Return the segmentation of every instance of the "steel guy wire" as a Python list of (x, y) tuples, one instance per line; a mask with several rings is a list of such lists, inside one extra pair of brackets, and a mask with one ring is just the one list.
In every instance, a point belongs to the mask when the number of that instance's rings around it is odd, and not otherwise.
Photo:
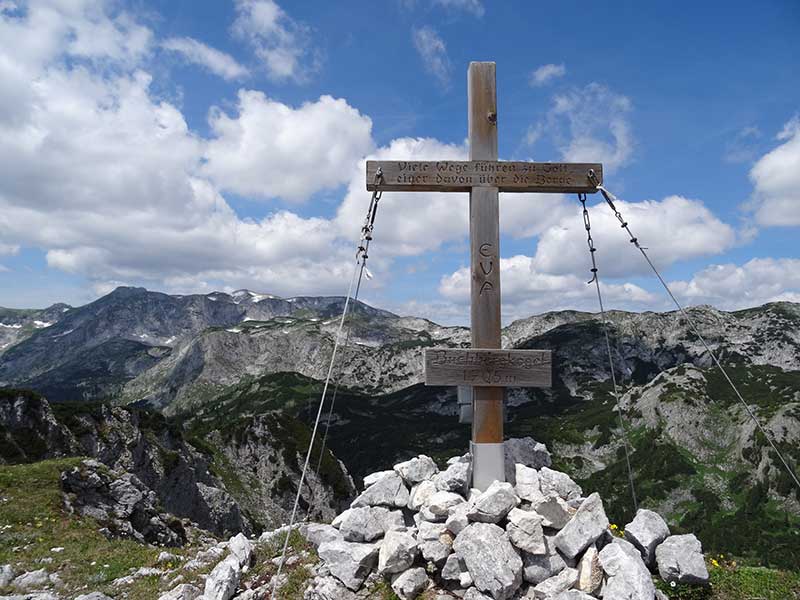
[[(382, 192), (376, 190), (373, 195), (362, 230), (362, 236), (356, 258), (361, 257), (361, 266), (355, 292), (353, 296), (354, 303), (358, 299), (361, 287), (363, 273), (366, 271), (366, 262), (368, 258), (369, 245), (372, 239), (372, 233), (379, 200), (381, 199)], [(341, 381), (341, 377), (337, 377), (325, 425), (324, 433), (315, 474), (318, 480), (329, 433), (330, 425)], [(352, 322), (347, 325), (340, 366), (344, 363), (344, 353), (348, 349), (352, 328)], [(382, 176), (379, 170), (376, 174), (376, 183), (381, 180)], [(309, 507), (306, 517), (307, 519), (314, 507), (312, 503)]]
[(750, 418), (778, 456), (786, 471), (800, 491), (800, 480), (788, 463), (783, 454), (778, 448), (771, 436), (763, 426), (753, 411), (744, 399), (737, 387), (720, 361), (698, 329), (695, 322), (677, 299), (664, 279), (646, 252), (647, 248), (643, 247), (631, 231), (628, 224), (624, 219), (614, 202), (620, 200), (599, 183), (593, 170), (589, 170), (589, 177), (595, 185), (596, 189), (600, 191), (608, 205), (614, 213), (621, 226), (628, 234), (631, 242), (638, 249), (681, 314), (687, 322), (692, 332), (696, 335), (716, 366), (732, 389)]
[(595, 284), (601, 316), (601, 322), (608, 356), (610, 373), (613, 387), (613, 393), (617, 410), (619, 425), (622, 432), (624, 450), (631, 496), (635, 515), (638, 510), (638, 503), (635, 490), (634, 479), (630, 460), (629, 439), (629, 433), (622, 415), (622, 410), (614, 367), (611, 345), (599, 280), (595, 254), (596, 250), (591, 233), (591, 226), (589, 213), (586, 206), (586, 193), (579, 193), (578, 198), (582, 206), (584, 224), (587, 234), (587, 242), (592, 263), (591, 273), (593, 278), (587, 284)]
[[(283, 567), (285, 563), (289, 541), (294, 526), (302, 490), (304, 484), (326, 397), (332, 375), (341, 338), (357, 276), (359, 282), (355, 290), (359, 290), (366, 262), (369, 243), (371, 241), (378, 201), (383, 193), (377, 190), (373, 193), (364, 226), (362, 228), (362, 237), (356, 253), (356, 261), (350, 281), (345, 302), (336, 335), (329, 365), (307, 452), (286, 534), (277, 571), (274, 577), (270, 597), (276, 599), (276, 593)], [(382, 173), (379, 168), (375, 175), (376, 183), (382, 180)]]

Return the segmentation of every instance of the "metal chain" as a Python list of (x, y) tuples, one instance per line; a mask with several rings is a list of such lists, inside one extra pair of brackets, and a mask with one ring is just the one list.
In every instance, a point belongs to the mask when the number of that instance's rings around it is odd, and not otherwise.
[(642, 246), (637, 238), (632, 232), (614, 202), (620, 200), (600, 184), (593, 170), (590, 169), (588, 173), (589, 178), (602, 195), (620, 223), (622, 228), (627, 232), (630, 238), (630, 242), (636, 246), (683, 317), (687, 322), (692, 332), (696, 335), (718, 369), (731, 387), (750, 418), (763, 435), (777, 455), (792, 480), (800, 491), (800, 480), (785, 458), (782, 452), (778, 449), (771, 436), (763, 426), (743, 397), (714, 352), (699, 331), (694, 321), (675, 296), (658, 270), (646, 252), (647, 248)]
[[(318, 409), (296, 495), (282, 550), (277, 572), (272, 579), (272, 587), (270, 598), (277, 599), (277, 589), (285, 562), (290, 536), (294, 526), (303, 484), (304, 484), (326, 397), (336, 361), (337, 354), (349, 307), (351, 303), (351, 297), (356, 300), (365, 268), (369, 243), (372, 239), (372, 234), (378, 202), (383, 194), (377, 190), (373, 193), (366, 219), (361, 232), (361, 238), (356, 254), (356, 263), (351, 279), (335, 339), (332, 353)], [(378, 169), (375, 176), (376, 184), (383, 180), (382, 170)], [(351, 296), (357, 276), (358, 283), (355, 287), (355, 295)]]
[(590, 217), (586, 205), (587, 198), (585, 193), (579, 193), (578, 198), (582, 205), (584, 225), (587, 233), (587, 242), (592, 263), (592, 278), (587, 284), (595, 283), (601, 316), (601, 322), (605, 340), (608, 357), (610, 373), (613, 386), (613, 391), (619, 424), (622, 434), (630, 491), (635, 515), (638, 510), (638, 503), (635, 490), (634, 479), (630, 460), (629, 439), (629, 433), (623, 415), (613, 361), (612, 352), (605, 311), (601, 292), (595, 255), (596, 251), (591, 233)]

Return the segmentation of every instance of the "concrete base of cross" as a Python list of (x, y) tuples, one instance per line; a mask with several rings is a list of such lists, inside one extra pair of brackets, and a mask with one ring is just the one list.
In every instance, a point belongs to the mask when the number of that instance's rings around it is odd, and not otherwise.
[(495, 481), (505, 482), (505, 452), (503, 443), (477, 443), (471, 442), (470, 447), (473, 464), (473, 470), (472, 487), (484, 491)]

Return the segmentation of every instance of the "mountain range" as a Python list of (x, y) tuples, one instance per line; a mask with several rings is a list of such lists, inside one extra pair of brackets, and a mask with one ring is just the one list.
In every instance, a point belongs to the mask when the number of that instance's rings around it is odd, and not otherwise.
[[(695, 530), (706, 545), (780, 564), (800, 565), (796, 531), (800, 516), (800, 495), (762, 434), (758, 432), (685, 319), (678, 313), (607, 312), (614, 366), (620, 385), (620, 414), (613, 396), (601, 323), (596, 314), (563, 310), (514, 321), (503, 330), (504, 347), (551, 349), (555, 358), (552, 389), (508, 389), (506, 434), (533, 437), (549, 445), (558, 468), (571, 473), (580, 484), (613, 500), (610, 517), (625, 523), (633, 514), (619, 416), (623, 416), (638, 501), (667, 516), (674, 527)], [(249, 291), (176, 296), (134, 288), (121, 288), (83, 307), (57, 305), (41, 311), (0, 309), (0, 386), (33, 389), (55, 403), (98, 402), (158, 411), (190, 440), (237, 440), (246, 430), (252, 440), (275, 433), (274, 417), (312, 425), (345, 299), (340, 297), (279, 298)], [(422, 318), (400, 316), (356, 302), (349, 317), (350, 337), (336, 370), (339, 386), (327, 443), (356, 479), (421, 452), (443, 459), (468, 447), (469, 428), (459, 423), (454, 389), (423, 386), (422, 349), (435, 346), (469, 347), (469, 329), (442, 326)], [(794, 467), (800, 462), (800, 304), (774, 303), (732, 313), (701, 305), (688, 311), (703, 336), (718, 355), (749, 404)], [(287, 426), (270, 443), (297, 445), (288, 431), (300, 431)], [(265, 503), (250, 497), (251, 514)], [(241, 450), (228, 449), (228, 459)]]

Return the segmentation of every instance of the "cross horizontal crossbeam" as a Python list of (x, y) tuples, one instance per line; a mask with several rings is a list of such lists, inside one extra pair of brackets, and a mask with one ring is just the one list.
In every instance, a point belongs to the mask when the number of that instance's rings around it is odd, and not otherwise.
[[(470, 161), (393, 161), (367, 161), (366, 172), (367, 190), (372, 191), (415, 191), (468, 192), (477, 187), (497, 188), (501, 192), (580, 193), (593, 193), (597, 191), (597, 185), (602, 183), (602, 165), (598, 163), (552, 163), (474, 160)], [(589, 176), (590, 169), (594, 173), (598, 181), (592, 181)], [(380, 168), (381, 178), (375, 178)]]

